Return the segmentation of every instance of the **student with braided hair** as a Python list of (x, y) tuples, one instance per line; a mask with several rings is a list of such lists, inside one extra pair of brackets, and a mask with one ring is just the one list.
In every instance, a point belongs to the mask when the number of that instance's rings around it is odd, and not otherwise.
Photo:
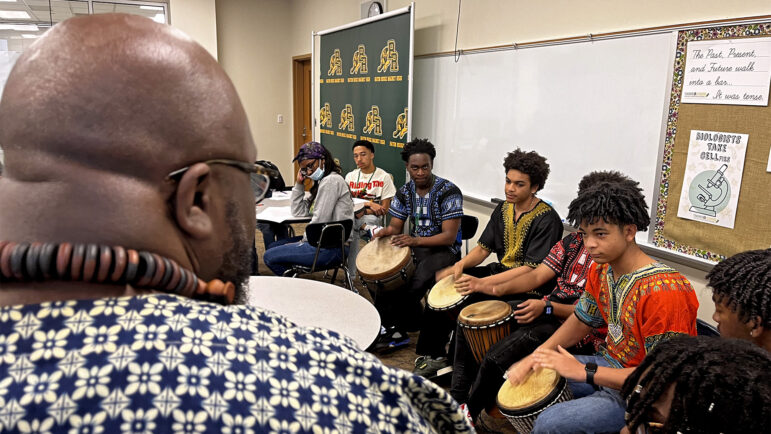
[[(695, 335), (698, 302), (690, 282), (677, 271), (648, 257), (635, 242), (636, 231), (647, 229), (650, 221), (644, 197), (640, 188), (618, 183), (596, 185), (583, 191), (569, 205), (568, 221), (578, 226), (586, 247), (595, 262), (588, 271), (585, 289), (573, 311), (556, 332), (533, 353), (511, 367), (508, 372), (508, 380), (515, 385), (521, 383), (532, 370), (540, 367), (553, 369), (567, 379), (575, 399), (549, 407), (537, 418), (533, 432), (616, 432), (623, 428), (625, 404), (619, 393), (624, 381), (658, 343), (677, 335)], [(573, 356), (565, 350), (579, 341), (592, 330), (607, 325), (608, 329), (605, 345), (593, 356)]]
[(627, 401), (626, 426), (621, 433), (647, 432), (651, 431), (669, 433), (754, 433), (767, 432), (771, 424), (771, 359), (767, 352), (744, 341), (733, 339), (718, 339), (710, 337), (678, 337), (658, 345), (626, 380), (621, 393)]
[(715, 307), (713, 318), (717, 323), (721, 336), (749, 340), (771, 352), (771, 249), (741, 252), (715, 265), (708, 275), (708, 285), (712, 288)]

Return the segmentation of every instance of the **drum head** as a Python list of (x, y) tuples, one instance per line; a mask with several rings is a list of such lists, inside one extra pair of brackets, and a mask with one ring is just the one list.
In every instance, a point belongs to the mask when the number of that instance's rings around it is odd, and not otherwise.
[(556, 388), (561, 378), (555, 370), (544, 368), (531, 372), (524, 382), (514, 387), (509, 381), (505, 381), (503, 385), (500, 389), (497, 396), (497, 403), (502, 412), (521, 410), (538, 404), (546, 398), (548, 398)]
[(472, 304), (464, 308), (460, 313), (458, 317), (458, 321), (464, 324), (473, 326), (488, 325), (505, 318), (511, 314), (512, 308), (508, 303), (498, 300), (490, 300), (488, 301), (483, 301)]
[(387, 237), (377, 238), (365, 245), (360, 251), (356, 259), (356, 264), (357, 270), (363, 278), (371, 280), (378, 280), (392, 275), (402, 269), (411, 259), (410, 249), (407, 247), (396, 247), (390, 243), (392, 236)]
[(465, 297), (460, 294), (456, 291), (454, 286), (455, 282), (454, 275), (452, 274), (442, 279), (433, 286), (427, 297), (427, 302), (430, 307), (436, 309), (444, 309), (452, 306), (462, 301)]

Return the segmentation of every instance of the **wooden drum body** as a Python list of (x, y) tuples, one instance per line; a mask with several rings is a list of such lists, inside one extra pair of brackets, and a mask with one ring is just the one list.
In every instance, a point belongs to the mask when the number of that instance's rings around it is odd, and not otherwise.
[(475, 303), (463, 308), (458, 317), (458, 322), (463, 332), (477, 362), (481, 363), (490, 347), (505, 337), (510, 333), (510, 321), (513, 316), (513, 310), (508, 303), (497, 300), (490, 300)]
[(520, 433), (531, 433), (538, 416), (547, 408), (555, 404), (571, 400), (572, 394), (566, 380), (553, 370), (544, 368), (533, 372), (526, 378), (524, 382), (516, 386), (512, 386), (507, 380), (500, 389), (497, 396), (497, 405), (501, 412), (517, 430)]
[(456, 291), (454, 286), (455, 282), (454, 275), (451, 274), (442, 279), (434, 285), (427, 295), (427, 303), (429, 308), (436, 311), (445, 311), (449, 313), (454, 313), (453, 317), (457, 316), (457, 310), (468, 297), (460, 294)]
[(356, 258), (357, 271), (363, 284), (371, 291), (379, 292), (396, 290), (410, 281), (415, 269), (410, 247), (396, 247), (391, 244), (391, 236), (374, 239), (363, 247)]

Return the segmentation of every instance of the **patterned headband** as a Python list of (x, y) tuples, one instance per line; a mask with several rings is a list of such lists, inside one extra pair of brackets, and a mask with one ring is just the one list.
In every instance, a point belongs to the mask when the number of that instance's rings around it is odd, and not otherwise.
[(301, 161), (311, 159), (320, 159), (324, 158), (326, 151), (324, 147), (320, 143), (316, 142), (309, 142), (301, 146), (296, 156), (292, 161)]

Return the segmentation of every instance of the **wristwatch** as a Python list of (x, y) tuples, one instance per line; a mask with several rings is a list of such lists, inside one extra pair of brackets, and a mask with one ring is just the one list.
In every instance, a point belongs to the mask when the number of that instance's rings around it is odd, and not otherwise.
[(545, 302), (544, 315), (549, 316), (551, 316), (553, 313), (553, 307), (550, 300), (546, 299), (544, 300)]
[(600, 388), (595, 384), (594, 380), (594, 376), (596, 373), (598, 368), (597, 364), (592, 362), (585, 363), (586, 379), (586, 383), (593, 386), (597, 390)]

